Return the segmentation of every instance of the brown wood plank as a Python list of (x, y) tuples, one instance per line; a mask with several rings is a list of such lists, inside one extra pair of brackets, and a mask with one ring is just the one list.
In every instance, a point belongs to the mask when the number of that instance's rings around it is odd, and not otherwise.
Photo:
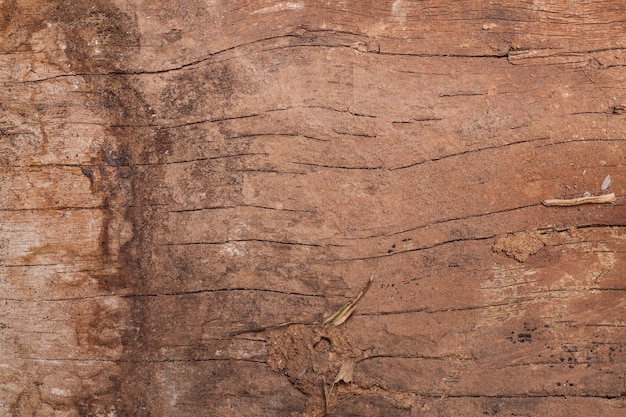
[[(0, 414), (10, 416), (182, 416), (210, 415), (345, 416), (623, 415), (626, 334), (624, 316), (626, 81), (625, 7), (620, 1), (539, 2), (355, 1), (79, 1), (71, 3), (21, 0), (0, 3), (0, 347)], [(544, 199), (580, 197), (615, 192), (616, 204), (545, 208)], [(350, 318), (337, 328), (318, 325), (358, 294), (371, 276), (375, 279)], [(612, 184), (600, 189), (608, 174)]]

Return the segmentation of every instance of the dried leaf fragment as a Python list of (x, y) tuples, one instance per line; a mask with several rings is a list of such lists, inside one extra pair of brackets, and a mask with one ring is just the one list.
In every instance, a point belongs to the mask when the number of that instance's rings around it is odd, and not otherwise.
[(598, 196), (589, 196), (570, 199), (548, 199), (543, 201), (542, 204), (546, 206), (574, 206), (584, 204), (593, 204), (612, 203), (616, 201), (616, 197), (614, 193), (607, 194)]
[(329, 389), (327, 388), (325, 379), (323, 380), (324, 384), (324, 397), (326, 405), (326, 410), (329, 411), (329, 399), (333, 392), (334, 388), (338, 382), (343, 381), (346, 383), (350, 383), (353, 379), (353, 375), (354, 367), (355, 362), (351, 359), (347, 359), (342, 365)]
[(604, 191), (609, 188), (611, 184), (611, 180), (610, 175), (607, 175), (602, 183), (601, 187), (601, 191)]
[(339, 383), (337, 382), (343, 381), (346, 383), (350, 383), (353, 379), (354, 366), (355, 364), (353, 360), (346, 360), (342, 365), (334, 380), (333, 385)]

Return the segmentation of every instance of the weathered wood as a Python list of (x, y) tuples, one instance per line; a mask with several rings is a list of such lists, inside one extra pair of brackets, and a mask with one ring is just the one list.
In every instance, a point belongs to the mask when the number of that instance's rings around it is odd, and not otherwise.
[[(284, 2), (279, 1), (149, 2), (126, 0), (64, 3), (20, 0), (1, 3), (0, 72), (3, 93), (0, 109), (0, 414), (11, 416), (383, 415), (387, 416), (580, 415), (622, 416), (625, 406), (626, 343), (624, 306), (626, 85), (625, 10), (621, 1), (487, 2), (402, 1)], [(545, 208), (543, 199), (580, 197), (584, 192), (617, 194), (616, 204)], [(373, 284), (346, 323), (332, 329), (318, 324), (358, 294), (373, 274)], [(354, 370), (350, 382), (337, 376), (342, 368)], [(613, 179), (609, 190), (599, 190), (607, 174)]]

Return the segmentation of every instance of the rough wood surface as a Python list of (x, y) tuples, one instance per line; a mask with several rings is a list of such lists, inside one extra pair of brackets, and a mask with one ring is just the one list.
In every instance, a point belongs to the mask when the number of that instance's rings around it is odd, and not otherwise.
[[(623, 416), (626, 411), (625, 199), (626, 191), (626, 10), (622, 1), (237, 1), (14, 1), (0, 2), (0, 380), (0, 415), (13, 416), (466, 416)], [(616, 204), (545, 208), (544, 199), (579, 197), (586, 191), (598, 196), (605, 175), (611, 175)], [(317, 324), (355, 297), (373, 274), (374, 281), (347, 322), (335, 328)]]

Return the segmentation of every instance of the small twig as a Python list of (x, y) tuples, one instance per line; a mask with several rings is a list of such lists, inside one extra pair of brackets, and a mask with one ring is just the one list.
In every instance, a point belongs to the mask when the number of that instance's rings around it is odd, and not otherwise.
[(348, 302), (341, 308), (336, 312), (325, 320), (324, 319), (323, 325), (328, 326), (338, 326), (344, 323), (350, 316), (356, 307), (359, 301), (368, 290), (373, 280), (373, 275), (369, 280), (365, 287), (358, 295), (354, 300)]
[(328, 390), (325, 377), (322, 377), (323, 387), (324, 407), (325, 405), (324, 414), (322, 415), (326, 416), (329, 412), (330, 408), (329, 402), (330, 398), (330, 393)]
[(542, 204), (546, 206), (573, 206), (585, 204), (593, 204), (612, 203), (616, 201), (616, 197), (614, 193), (604, 194), (606, 195), (594, 196), (582, 197), (570, 199), (548, 199), (543, 201)]

